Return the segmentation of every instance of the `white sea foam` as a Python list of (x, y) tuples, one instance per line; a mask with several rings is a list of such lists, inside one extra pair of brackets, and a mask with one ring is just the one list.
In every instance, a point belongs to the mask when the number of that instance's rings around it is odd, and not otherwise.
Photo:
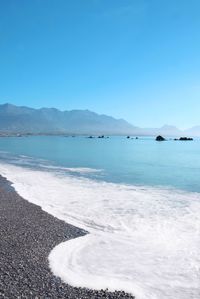
[(47, 165), (43, 164), (40, 164), (38, 165), (42, 168), (44, 168), (52, 170), (59, 170), (57, 171), (61, 170), (70, 172), (75, 173), (85, 174), (92, 173), (97, 173), (102, 172), (102, 169), (89, 168), (85, 167), (66, 167)]
[(86, 167), (68, 167), (52, 165), (51, 166), (50, 161), (44, 159), (38, 158), (36, 159), (30, 156), (24, 155), (14, 155), (12, 156), (9, 152), (5, 151), (0, 151), (1, 156), (4, 160), (7, 159), (11, 164), (30, 167), (32, 166), (34, 167), (35, 166), (41, 169), (51, 170), (60, 171), (65, 171), (70, 173), (89, 174), (99, 173), (103, 171), (102, 169), (98, 169)]
[(44, 210), (65, 221), (88, 230), (91, 234), (62, 243), (55, 247), (49, 257), (51, 267), (54, 273), (72, 285), (99, 289), (107, 287), (111, 290), (120, 289), (130, 292), (140, 299), (195, 299), (200, 298), (199, 270), (200, 266), (200, 194), (167, 189), (130, 186), (95, 181), (84, 178), (77, 178), (70, 176), (64, 176), (49, 172), (35, 171), (11, 165), (0, 164), (0, 173), (13, 182), (16, 190), (26, 199), (41, 206)]

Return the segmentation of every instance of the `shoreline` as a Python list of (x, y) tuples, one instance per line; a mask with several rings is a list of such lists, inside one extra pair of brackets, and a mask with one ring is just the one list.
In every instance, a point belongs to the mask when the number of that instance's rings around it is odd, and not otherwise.
[(55, 276), (51, 271), (49, 265), (48, 257), (52, 249), (57, 245), (65, 241), (85, 235), (88, 232), (62, 221), (42, 210), (40, 206), (31, 203), (21, 197), (15, 190), (6, 178), (0, 176), (0, 224), (1, 228), (0, 233), (0, 297), (5, 298), (68, 298), (74, 299), (93, 298), (95, 299), (100, 298), (121, 299), (135, 298), (130, 294), (128, 294), (123, 291), (110, 292), (106, 290), (93, 290), (85, 288), (73, 287), (63, 282), (60, 278)]

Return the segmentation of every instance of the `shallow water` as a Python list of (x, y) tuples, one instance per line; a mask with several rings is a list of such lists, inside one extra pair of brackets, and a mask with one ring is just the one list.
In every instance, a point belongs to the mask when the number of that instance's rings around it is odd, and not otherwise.
[(50, 264), (54, 273), (73, 285), (95, 288), (123, 289), (132, 293), (138, 298), (160, 299), (171, 298), (182, 299), (191, 298), (196, 299), (200, 297), (199, 273), (200, 265), (200, 197), (199, 188), (200, 168), (198, 156), (200, 149), (199, 140), (190, 143), (172, 142), (158, 143), (151, 139), (128, 140), (116, 137), (104, 140), (80, 138), (48, 137), (32, 137), (30, 138), (6, 138), (0, 140), (1, 156), (0, 172), (13, 182), (16, 189), (23, 197), (34, 203), (41, 205), (44, 210), (68, 222), (88, 230), (90, 234), (86, 236), (60, 244), (50, 254)]

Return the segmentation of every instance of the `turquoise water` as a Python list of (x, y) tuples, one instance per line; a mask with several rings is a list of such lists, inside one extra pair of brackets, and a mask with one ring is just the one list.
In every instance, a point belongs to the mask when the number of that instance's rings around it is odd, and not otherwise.
[[(200, 191), (200, 141), (196, 140), (189, 142), (182, 142), (170, 140), (165, 142), (157, 142), (152, 138), (127, 139), (124, 137), (111, 137), (108, 139), (90, 139), (83, 137), (63, 137), (36, 136), (32, 137), (26, 137), (16, 138), (12, 137), (6, 138), (0, 138), (0, 158), (23, 165), (30, 164), (36, 168), (39, 163), (39, 159), (43, 159), (42, 163), (58, 166), (71, 167), (84, 167), (104, 170), (99, 174), (83, 174), (90, 177), (95, 175), (95, 179), (112, 182), (154, 186), (168, 186), (191, 191)], [(32, 158), (31, 162), (26, 158)], [(13, 158), (17, 159), (14, 162)], [(21, 157), (22, 155), (27, 157)]]
[(195, 299), (200, 298), (199, 276), (200, 262), (199, 246), (200, 242), (200, 183), (200, 141), (184, 142), (170, 140), (163, 142), (157, 142), (152, 138), (127, 139), (126, 137), (111, 137), (107, 139), (91, 139), (83, 137), (37, 137), (5, 138), (0, 138), (0, 174), (8, 178), (21, 196), (58, 218), (88, 231), (88, 235), (81, 238), (77, 238), (60, 244), (54, 248), (49, 257), (50, 266), (53, 273), (72, 285), (100, 289), (104, 288), (124, 290), (131, 293), (138, 299)]

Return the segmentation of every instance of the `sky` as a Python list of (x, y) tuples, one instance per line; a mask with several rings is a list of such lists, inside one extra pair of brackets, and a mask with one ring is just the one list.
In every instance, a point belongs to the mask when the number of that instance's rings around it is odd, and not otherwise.
[(55, 107), (62, 110), (83, 109), (88, 109), (98, 113), (111, 115), (117, 118), (123, 118), (135, 125), (142, 127), (159, 127), (165, 124), (175, 125), (180, 128), (186, 128), (200, 124), (200, 0), (0, 0), (0, 104), (7, 103), (18, 105), (24, 105), (36, 108), (45, 107)]

